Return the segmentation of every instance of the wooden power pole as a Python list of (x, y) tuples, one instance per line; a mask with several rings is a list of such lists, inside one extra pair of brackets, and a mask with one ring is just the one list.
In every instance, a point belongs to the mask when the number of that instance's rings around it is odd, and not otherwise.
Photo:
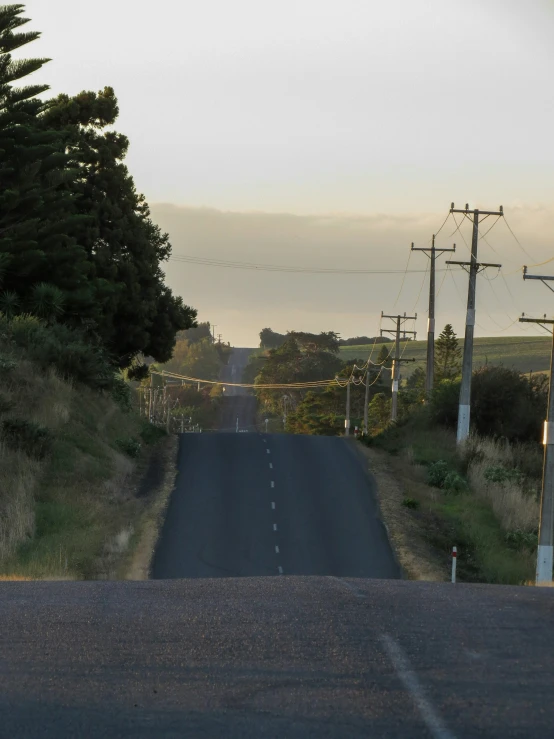
[(476, 210), (470, 211), (467, 203), (465, 209), (455, 209), (453, 202), (449, 213), (460, 213), (469, 219), (469, 213), (473, 214), (473, 232), (470, 262), (449, 261), (445, 264), (462, 266), (469, 274), (468, 296), (464, 345), (462, 365), (462, 379), (460, 393), (457, 432), (457, 444), (463, 443), (469, 435), (470, 427), (470, 415), (471, 387), (473, 363), (473, 350), (475, 319), (476, 291), (476, 278), (479, 271), (488, 267), (501, 268), (500, 264), (479, 263), (477, 258), (478, 254), (479, 226), (481, 216), (503, 216), (502, 205), (498, 212)]
[(456, 246), (454, 243), (453, 248), (444, 248), (437, 250), (435, 247), (435, 235), (433, 234), (431, 248), (416, 248), (412, 242), (411, 251), (420, 251), (426, 254), (431, 260), (430, 269), (429, 308), (427, 338), (427, 365), (426, 370), (425, 393), (427, 400), (429, 399), (433, 389), (434, 379), (434, 353), (435, 331), (435, 312), (436, 290), (436, 257), (446, 252), (456, 252)]
[(406, 316), (405, 312), (403, 316), (386, 315), (382, 312), (380, 317), (394, 320), (396, 324), (394, 329), (381, 329), (380, 333), (381, 337), (385, 333), (393, 333), (395, 336), (395, 353), (393, 361), (392, 376), (392, 392), (391, 421), (396, 421), (398, 413), (398, 397), (400, 373), (400, 362), (406, 362), (415, 361), (415, 359), (403, 359), (400, 354), (400, 335), (402, 331), (405, 337), (408, 334), (412, 334), (415, 340), (416, 335), (416, 331), (407, 331), (402, 328), (407, 320), (417, 320), (417, 314), (412, 317)]
[[(539, 529), (536, 574), (536, 585), (552, 583), (554, 542), (554, 331), (553, 329), (547, 415), (544, 425), (543, 442), (544, 450)], [(548, 288), (553, 290), (547, 281), (554, 281), (554, 276), (527, 275), (527, 267), (524, 267), (523, 280), (532, 279), (542, 281)], [(535, 319), (522, 316), (520, 322), (535, 323), (545, 325), (550, 324), (554, 330), (554, 319)]]

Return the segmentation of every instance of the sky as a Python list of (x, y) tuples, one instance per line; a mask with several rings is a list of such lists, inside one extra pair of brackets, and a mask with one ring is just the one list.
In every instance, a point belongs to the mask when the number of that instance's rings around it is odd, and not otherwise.
[[(379, 0), (167, 0), (162, 5), (140, 0), (95, 0), (94, 4), (65, 0), (29, 0), (25, 12), (43, 38), (24, 49), (24, 55), (53, 58), (35, 77), (51, 85), (51, 94), (114, 86), (122, 109), (116, 128), (132, 140), (127, 163), (140, 191), (145, 193), (156, 221), (171, 234), (175, 258), (166, 266), (167, 283), (234, 345), (256, 345), (259, 329), (335, 330), (343, 336), (378, 334), (380, 313), (419, 312), (416, 328), (422, 338), (426, 329), (427, 257), (413, 253), (403, 282), (410, 244), (425, 245), (445, 220), (451, 202), (494, 211), (502, 204), (506, 214), (479, 245), (481, 260), (503, 264), (502, 273), (492, 268), (479, 278), (476, 335), (511, 335), (536, 331), (517, 322), (518, 314), (551, 314), (552, 294), (540, 282), (522, 282), (520, 266), (542, 262), (554, 256), (554, 95), (554, 0)], [(449, 322), (463, 335), (467, 275), (455, 270), (438, 274), (437, 325)], [(319, 274), (233, 269), (178, 261), (181, 256), (291, 267), (391, 271), (395, 274)], [(451, 217), (436, 241), (466, 254), (472, 228), (467, 221), (459, 232)], [(554, 275), (554, 262), (541, 268)]]

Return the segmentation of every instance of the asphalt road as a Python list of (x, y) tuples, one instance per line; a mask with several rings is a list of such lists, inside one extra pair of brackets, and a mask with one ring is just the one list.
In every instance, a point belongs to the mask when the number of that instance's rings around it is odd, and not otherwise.
[(299, 575), (329, 575), (359, 577), (400, 577), (375, 500), (373, 482), (367, 473), (365, 461), (348, 441), (338, 438), (308, 436), (266, 435), (255, 433), (219, 433), (182, 436), (179, 453), (179, 472), (176, 488), (172, 495), (153, 565), (153, 575), (155, 579), (218, 577)]
[(330, 578), (265, 577), (261, 578), (155, 581), (140, 583), (0, 583), (0, 735), (1, 739), (132, 738), (319, 739), (385, 737), (392, 739), (504, 739), (552, 737), (554, 722), (554, 650), (552, 634), (554, 591), (546, 589), (418, 583), (395, 580), (349, 580)]
[(254, 397), (248, 389), (233, 387), (233, 383), (241, 383), (243, 371), (248, 362), (252, 350), (247, 348), (234, 348), (228, 363), (221, 371), (220, 380), (231, 384), (226, 386), (221, 412), (218, 421), (218, 429), (222, 431), (236, 432), (237, 428), (242, 432), (252, 432), (257, 430), (256, 419), (256, 402)]

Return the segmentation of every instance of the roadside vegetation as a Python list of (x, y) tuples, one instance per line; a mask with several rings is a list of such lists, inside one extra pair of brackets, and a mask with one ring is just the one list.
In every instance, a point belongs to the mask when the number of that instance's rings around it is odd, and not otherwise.
[(33, 42), (41, 34), (24, 32), (23, 4), (0, 6), (0, 273), (0, 578), (94, 578), (120, 575), (140, 536), (142, 523), (152, 502), (141, 481), (161, 446), (167, 443), (164, 433), (133, 411), (133, 386), (148, 376), (148, 363), (171, 360), (177, 333), (195, 326), (196, 313), (165, 285), (161, 265), (172, 254), (168, 237), (152, 221), (146, 200), (138, 191), (124, 162), (130, 141), (112, 128), (120, 112), (113, 88), (47, 99), (48, 85), (25, 85), (23, 80), (48, 62), (43, 59), (13, 60), (11, 53)]
[[(171, 431), (187, 430), (197, 428), (208, 430), (215, 428), (225, 394), (222, 386), (208, 384), (192, 380), (187, 381), (168, 375), (154, 374), (142, 380), (139, 392), (146, 403), (152, 388), (158, 399), (153, 408), (153, 419), (156, 423), (164, 425)], [(150, 373), (174, 373), (175, 375), (204, 380), (219, 380), (223, 367), (228, 363), (232, 350), (231, 345), (213, 341), (210, 322), (200, 324), (196, 327), (177, 333), (173, 355), (169, 362), (151, 364), (149, 368)]]

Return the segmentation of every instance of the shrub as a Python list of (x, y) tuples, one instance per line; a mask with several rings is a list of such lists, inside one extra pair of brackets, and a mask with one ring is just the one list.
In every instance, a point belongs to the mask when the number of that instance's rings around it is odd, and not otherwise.
[(2, 429), (4, 438), (7, 445), (14, 449), (20, 449), (25, 452), (28, 456), (40, 459), (44, 457), (50, 449), (53, 441), (53, 436), (49, 429), (36, 423), (22, 419), (13, 418), (7, 419), (2, 423)]
[(415, 509), (413, 510), (419, 509), (421, 503), (417, 500), (409, 497), (405, 497), (402, 502), (402, 506), (403, 506), (410, 509)]
[(162, 438), (168, 435), (165, 429), (156, 426), (146, 421), (141, 432), (140, 431), (140, 436), (142, 440), (145, 444), (154, 444)]
[(14, 370), (17, 366), (17, 362), (13, 358), (5, 356), (0, 356), (0, 371), (7, 372)]
[(127, 382), (120, 376), (114, 376), (111, 391), (111, 395), (114, 401), (126, 412), (130, 412), (132, 407), (131, 398), (131, 389)]
[(525, 531), (518, 529), (512, 531), (508, 531), (505, 535), (505, 541), (511, 548), (518, 549), (526, 548), (532, 550), (536, 548), (538, 544), (538, 534), (534, 531)]
[(430, 464), (427, 471), (429, 485), (436, 487), (442, 488), (446, 479), (450, 472), (448, 465), (445, 461), (441, 460)]
[(446, 476), (441, 487), (447, 492), (456, 494), (461, 493), (467, 491), (468, 487), (467, 482), (461, 475), (454, 471), (450, 471)]
[(20, 315), (11, 319), (0, 313), (0, 332), (17, 346), (25, 349), (30, 357), (42, 368), (54, 367), (63, 378), (75, 380), (98, 390), (111, 389), (116, 381), (114, 366), (102, 349), (80, 331), (58, 323), (49, 325), (34, 316)]
[(0, 414), (5, 413), (12, 409), (14, 406), (14, 400), (10, 397), (4, 393), (0, 392)]
[(116, 443), (120, 450), (132, 458), (137, 458), (140, 454), (142, 448), (140, 442), (136, 439), (131, 438), (127, 439), (118, 439)]
[(457, 425), (460, 387), (460, 381), (456, 380), (444, 379), (435, 386), (431, 398), (429, 406), (429, 410), (431, 417), (435, 422), (453, 429)]
[(485, 479), (490, 482), (501, 483), (509, 481), (522, 483), (524, 476), (519, 470), (511, 468), (506, 468), (502, 466), (492, 466), (485, 469), (483, 475)]
[(129, 380), (133, 380), (139, 382), (148, 378), (149, 376), (149, 368), (147, 364), (141, 363), (134, 363), (127, 371), (127, 376)]
[(512, 441), (519, 440), (540, 440), (541, 431), (546, 412), (547, 396), (547, 387), (546, 378), (542, 376), (535, 376), (530, 379), (517, 371), (500, 366), (486, 366), (473, 373), (471, 411), (472, 425), (479, 434), (486, 436), (503, 437)]

